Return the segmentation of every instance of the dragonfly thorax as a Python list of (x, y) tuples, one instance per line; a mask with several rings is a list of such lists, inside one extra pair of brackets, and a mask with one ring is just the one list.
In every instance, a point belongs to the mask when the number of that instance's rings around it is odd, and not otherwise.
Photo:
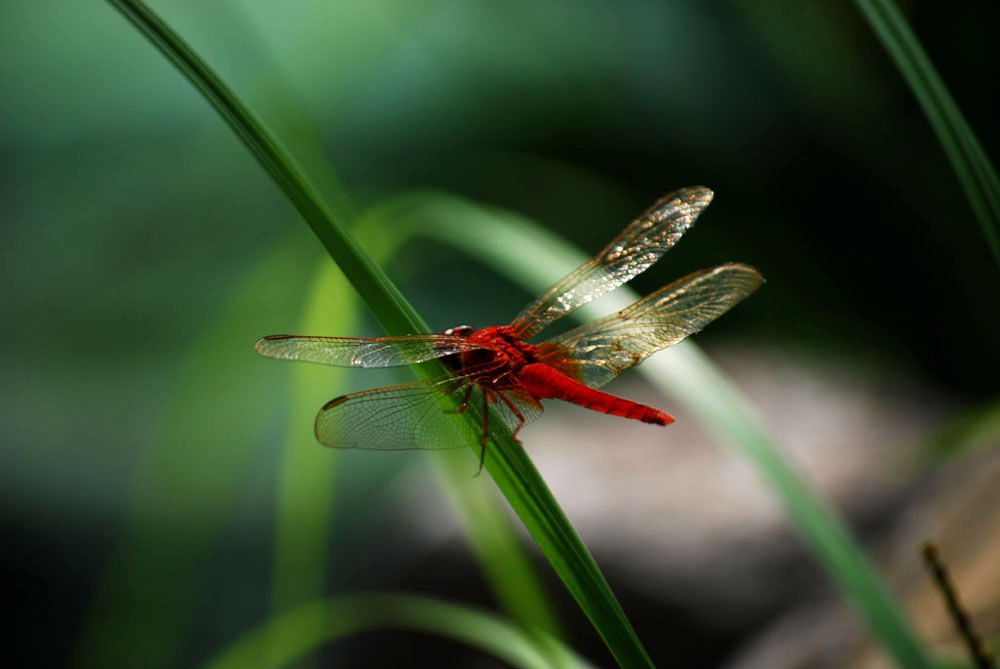
[(483, 347), (442, 358), (442, 362), (454, 372), (491, 366), (506, 367), (515, 372), (530, 362), (535, 362), (534, 347), (515, 336), (506, 325), (477, 329), (465, 324), (444, 330), (443, 335), (462, 337), (481, 345)]

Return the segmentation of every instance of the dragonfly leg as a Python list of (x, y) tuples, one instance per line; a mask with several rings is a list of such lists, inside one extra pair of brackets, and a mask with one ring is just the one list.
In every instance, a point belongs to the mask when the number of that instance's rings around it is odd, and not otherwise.
[(510, 400), (503, 392), (497, 393), (501, 399), (511, 410), (518, 419), (519, 420), (519, 424), (512, 435), (515, 442), (521, 443), (518, 438), (518, 434), (525, 425), (527, 421), (525, 420), (524, 416), (515, 403)]
[(515, 378), (512, 369), (508, 369), (492, 379), (491, 384), (494, 386), (500, 386), (500, 381), (508, 377)]
[(444, 413), (454, 413), (459, 414), (463, 413), (467, 410), (468, 406), (474, 386), (470, 385), (466, 390), (462, 401), (455, 410), (448, 410)]

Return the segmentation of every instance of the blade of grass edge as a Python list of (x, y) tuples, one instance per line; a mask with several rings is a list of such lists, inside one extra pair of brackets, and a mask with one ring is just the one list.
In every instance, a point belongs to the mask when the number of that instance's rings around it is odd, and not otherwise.
[[(190, 80), (240, 138), (298, 210), (385, 330), (391, 334), (426, 332), (427, 327), (398, 290), (357, 243), (340, 218), (280, 144), (195, 53), (140, 0), (108, 0)], [(523, 449), (508, 435), (495, 428), (484, 466), (618, 661), (623, 666), (653, 666), (606, 580)], [(416, 370), (424, 378), (432, 375), (434, 366), (424, 366)]]
[[(723, 443), (732, 444), (750, 461), (776, 494), (810, 549), (869, 625), (870, 629), (902, 667), (930, 667), (930, 662), (911, 625), (876, 570), (836, 513), (807, 486), (754, 416), (748, 401), (690, 340), (656, 355), (637, 369), (698, 418), (699, 422)], [(453, 196), (431, 193), (415, 193), (397, 197), (365, 215), (362, 220), (378, 221), (383, 233), (395, 238), (401, 234), (390, 227), (404, 228), (407, 236), (420, 236), (442, 242), (468, 253), (532, 292), (546, 288), (552, 280), (589, 258), (550, 232), (520, 216), (493, 208), (479, 206)], [(632, 290), (620, 287), (612, 296), (617, 310), (640, 298)], [(589, 305), (576, 312), (578, 317), (594, 318), (601, 315)]]
[(855, 0), (858, 7), (890, 55), (919, 102), (950, 161), (985, 237), (996, 263), (1000, 267), (1000, 180), (992, 163), (903, 16), (892, 0)]
[[(240, 669), (251, 666), (265, 669), (289, 665), (328, 643), (349, 635), (373, 629), (400, 628), (431, 633), (473, 646), (514, 666), (532, 668), (543, 667), (586, 668), (590, 665), (557, 640), (536, 630), (533, 634), (493, 614), (478, 609), (421, 596), (399, 593), (359, 593), (308, 602), (270, 619), (263, 625), (241, 636), (238, 641), (221, 651), (204, 665), (204, 669)], [(281, 647), (272, 646), (272, 639), (283, 639)]]

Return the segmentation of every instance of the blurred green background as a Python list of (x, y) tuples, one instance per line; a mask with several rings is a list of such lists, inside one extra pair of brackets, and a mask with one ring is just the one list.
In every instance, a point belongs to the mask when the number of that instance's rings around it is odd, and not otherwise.
[[(1000, 358), (1000, 286), (996, 267), (950, 166), (912, 95), (856, 8), (851, 3), (714, 2), (507, 2), (250, 3), (160, 1), (153, 5), (225, 78), (335, 194), (337, 178), (358, 211), (412, 189), (439, 189), (530, 216), (592, 253), (659, 196), (680, 186), (703, 184), (717, 192), (715, 202), (666, 262), (632, 282), (643, 294), (690, 270), (729, 260), (757, 265), (769, 280), (764, 290), (698, 337), (710, 349), (714, 340), (794, 350), (832, 364), (849, 360), (932, 389), (963, 412), (995, 399)], [(260, 335), (298, 330), (324, 254), (292, 207), (193, 88), (107, 3), (46, 3), (6, 0), (0, 6), (0, 174), (3, 400), (0, 404), (0, 564), (8, 609), (16, 612), (13, 654), (24, 665), (132, 666), (151, 651), (158, 667), (200, 663), (268, 614), (282, 442), (287, 438), (291, 369), (256, 357), (251, 344)], [(410, 556), (399, 540), (407, 525), (384, 493), (420, 459), (413, 455), (332, 454), (308, 440), (302, 444), (336, 491), (300, 511), (329, 524), (331, 556), (325, 567), (326, 591), (399, 586), (490, 603), (469, 556)], [(1000, 10), (995, 2), (948, 5), (920, 0), (901, 7), (988, 153), (1000, 150), (994, 95), (1000, 68), (993, 41)], [(531, 295), (449, 248), (422, 242), (408, 245), (387, 270), (433, 327), (505, 323)], [(555, 583), (551, 588), (572, 642), (603, 665), (609, 659)], [(331, 298), (321, 334), (378, 334), (368, 317)], [(676, 639), (641, 633), (667, 619), (654, 601), (629, 612), (656, 660)], [(715, 649), (692, 655), (712, 667), (761, 622), (734, 630), (700, 629)], [(392, 643), (459, 662), (449, 644), (405, 637)], [(298, 413), (307, 416), (341, 388), (332, 380)], [(349, 374), (341, 382), (363, 388), (387, 381), (380, 375)], [(363, 659), (371, 649), (351, 642), (340, 651)], [(430, 575), (455, 570), (451, 591)]]

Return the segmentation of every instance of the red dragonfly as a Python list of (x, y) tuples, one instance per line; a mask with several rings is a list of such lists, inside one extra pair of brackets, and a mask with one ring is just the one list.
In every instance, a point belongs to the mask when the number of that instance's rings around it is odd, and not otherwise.
[[(323, 405), (314, 423), (317, 440), (330, 447), (380, 450), (443, 449), (468, 445), (472, 428), (481, 445), (480, 469), (483, 463), (491, 421), (499, 417), (516, 438), (523, 427), (541, 414), (543, 399), (560, 399), (596, 411), (659, 425), (671, 424), (675, 419), (663, 411), (597, 390), (625, 370), (636, 365), (655, 352), (675, 344), (699, 331), (754, 291), (764, 282), (760, 273), (748, 265), (729, 263), (692, 273), (660, 289), (620, 311), (537, 344), (528, 341), (554, 321), (632, 279), (655, 263), (682, 236), (712, 199), (713, 192), (700, 186), (676, 191), (654, 204), (597, 254), (528, 304), (509, 325), (476, 329), (466, 325), (450, 328), (442, 333), (373, 338), (272, 335), (256, 341), (256, 352), (268, 357), (350, 367), (376, 368), (411, 365), (438, 358), (450, 373), (432, 380), (382, 387), (342, 395)], [(446, 414), (472, 412), (476, 421), (454, 420)]]

